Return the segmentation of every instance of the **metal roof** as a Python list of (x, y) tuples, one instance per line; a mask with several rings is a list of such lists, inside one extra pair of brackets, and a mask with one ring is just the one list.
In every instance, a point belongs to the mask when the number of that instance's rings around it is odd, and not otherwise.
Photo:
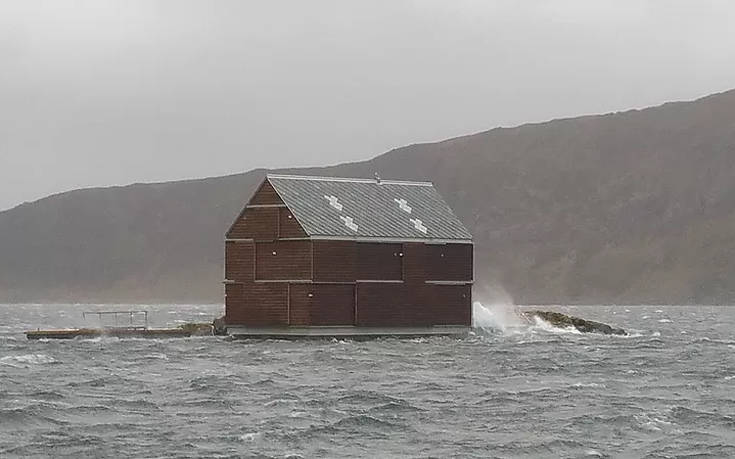
[(459, 242), (471, 242), (472, 237), (435, 189), (432, 183), (383, 180), (277, 175), (267, 175), (268, 180), (309, 236), (339, 239), (373, 239), (402, 241), (409, 240)]

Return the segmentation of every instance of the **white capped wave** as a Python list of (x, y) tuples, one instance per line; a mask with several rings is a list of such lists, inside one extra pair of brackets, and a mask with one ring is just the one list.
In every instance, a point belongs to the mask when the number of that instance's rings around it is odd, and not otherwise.
[(7, 356), (0, 358), (0, 364), (18, 367), (19, 366), (39, 365), (44, 364), (57, 363), (58, 361), (54, 358), (45, 354), (23, 354), (25, 355)]
[(570, 387), (577, 388), (606, 388), (606, 385), (601, 383), (575, 383)]
[(241, 441), (251, 443), (257, 441), (262, 435), (262, 433), (258, 432), (249, 432), (240, 436)]
[(78, 341), (83, 342), (92, 343), (113, 342), (120, 341), (120, 338), (118, 337), (106, 335), (101, 335), (90, 338), (77, 338)]
[(655, 432), (659, 432), (667, 428), (672, 425), (672, 422), (666, 420), (655, 416), (651, 414), (647, 414), (643, 413), (645, 414), (633, 415), (640, 428), (648, 431)]
[(557, 327), (546, 321), (537, 316), (533, 317), (534, 324), (536, 329), (542, 330), (547, 332), (556, 333), (581, 334), (583, 333), (572, 326), (568, 327)]

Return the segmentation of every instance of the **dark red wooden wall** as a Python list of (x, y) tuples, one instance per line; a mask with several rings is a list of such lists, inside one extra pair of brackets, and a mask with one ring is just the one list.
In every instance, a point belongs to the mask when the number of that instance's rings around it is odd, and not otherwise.
[(290, 284), (290, 325), (316, 325), (320, 326), (337, 325), (353, 325), (355, 308), (355, 284)]
[(311, 242), (306, 240), (279, 240), (271, 242), (261, 241), (255, 242), (256, 251), (255, 270), (255, 280), (311, 280)]
[(356, 262), (357, 258), (356, 249), (356, 243), (351, 241), (325, 241), (313, 240), (314, 262), (314, 276), (313, 280), (316, 282), (354, 282), (356, 279)]

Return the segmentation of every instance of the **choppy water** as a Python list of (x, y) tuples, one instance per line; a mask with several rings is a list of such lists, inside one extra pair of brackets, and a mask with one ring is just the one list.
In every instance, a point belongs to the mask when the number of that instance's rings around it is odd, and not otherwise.
[[(95, 308), (76, 305), (0, 305), (0, 457), (595, 457), (735, 457), (735, 307), (568, 307), (555, 309), (629, 328), (634, 334), (629, 337), (587, 335), (552, 328), (540, 323), (531, 326), (518, 323), (500, 307), (477, 310), (476, 317), (486, 327), (463, 339), (384, 339), (369, 341), (236, 341), (215, 337), (164, 340), (110, 339), (28, 342), (20, 332), (29, 328), (81, 325), (81, 311)], [(208, 320), (221, 312), (220, 306), (158, 305), (148, 307), (154, 325), (174, 325), (176, 320)], [(100, 310), (127, 307), (97, 306)]]

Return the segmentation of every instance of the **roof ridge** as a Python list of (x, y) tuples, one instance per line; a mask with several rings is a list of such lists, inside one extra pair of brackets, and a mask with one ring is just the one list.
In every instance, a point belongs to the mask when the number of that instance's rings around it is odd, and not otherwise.
[(433, 187), (433, 183), (425, 181), (412, 181), (390, 180), (380, 180), (380, 182), (374, 179), (364, 178), (331, 177), (319, 176), (297, 175), (275, 174), (267, 174), (265, 178), (270, 179), (272, 178), (277, 179), (299, 180), (322, 181), (340, 182), (353, 183), (361, 183), (384, 184), (410, 186), (426, 186)]

